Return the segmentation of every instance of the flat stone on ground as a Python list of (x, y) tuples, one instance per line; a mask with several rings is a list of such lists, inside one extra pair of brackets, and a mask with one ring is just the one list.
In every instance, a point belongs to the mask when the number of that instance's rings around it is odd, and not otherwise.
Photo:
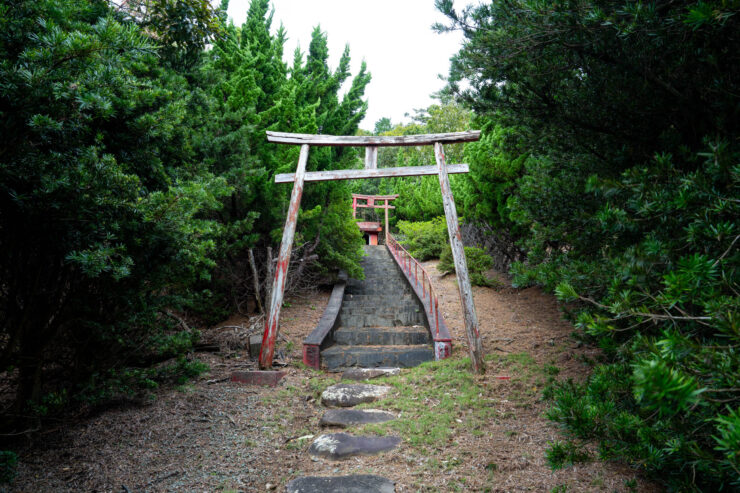
[(241, 383), (249, 385), (271, 386), (275, 387), (286, 374), (284, 371), (267, 371), (251, 370), (249, 371), (236, 371), (231, 374), (231, 382)]
[(385, 396), (390, 390), (390, 386), (385, 386), (365, 384), (337, 384), (329, 387), (321, 394), (321, 401), (323, 405), (331, 407), (351, 407), (362, 403), (373, 402)]
[(383, 376), (397, 376), (400, 372), (400, 368), (352, 368), (343, 372), (341, 378), (344, 379), (359, 381), (371, 379)]
[(308, 451), (310, 455), (325, 458), (332, 460), (340, 460), (359, 455), (368, 455), (388, 451), (393, 449), (401, 442), (401, 438), (396, 436), (379, 436), (375, 437), (367, 436), (355, 436), (344, 433), (322, 434), (314, 440)]
[(324, 493), (328, 492), (341, 493), (395, 493), (394, 482), (382, 477), (373, 475), (352, 475), (350, 476), (328, 477), (303, 477), (297, 478), (287, 483), (286, 487), (288, 493)]
[(371, 409), (358, 410), (354, 409), (330, 409), (325, 412), (319, 423), (320, 426), (332, 426), (345, 427), (359, 424), (380, 423), (395, 419), (395, 415), (386, 411)]

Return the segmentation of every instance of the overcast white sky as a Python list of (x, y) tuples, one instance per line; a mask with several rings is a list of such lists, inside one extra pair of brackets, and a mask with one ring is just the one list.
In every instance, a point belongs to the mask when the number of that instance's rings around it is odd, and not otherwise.
[[(450, 57), (458, 51), (462, 41), (460, 32), (437, 34), (430, 29), (433, 22), (445, 22), (445, 17), (434, 9), (434, 0), (271, 0), (274, 8), (273, 32), (283, 23), (287, 32), (288, 40), (285, 47), (285, 59), (291, 64), (296, 45), (306, 54), (310, 42), (312, 29), (318, 24), (328, 37), (330, 68), (335, 69), (346, 44), (350, 45), (352, 76), (356, 74), (364, 58), (373, 77), (365, 93), (369, 106), (367, 116), (361, 124), (362, 129), (372, 130), (376, 121), (383, 117), (390, 117), (393, 123), (407, 122), (404, 113), (413, 113), (414, 108), (425, 108), (434, 102), (429, 95), (445, 86), (438, 74), (447, 75)], [(230, 0), (228, 14), (237, 26), (243, 24), (250, 0)]]

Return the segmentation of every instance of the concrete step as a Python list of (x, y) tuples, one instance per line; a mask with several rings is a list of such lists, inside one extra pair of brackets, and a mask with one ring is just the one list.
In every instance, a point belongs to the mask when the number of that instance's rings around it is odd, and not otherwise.
[(342, 305), (341, 312), (348, 315), (355, 314), (371, 314), (375, 313), (381, 315), (392, 315), (398, 313), (414, 313), (422, 311), (416, 303), (408, 302), (399, 302), (389, 301), (384, 303), (369, 302), (361, 303), (347, 303)]
[(385, 346), (392, 345), (406, 345), (431, 344), (432, 340), (429, 333), (425, 327), (417, 325), (418, 326), (380, 327), (339, 327), (334, 333), (334, 342), (339, 345), (381, 345)]
[(377, 283), (349, 284), (345, 290), (345, 295), (350, 294), (375, 294), (391, 296), (401, 294), (411, 294), (411, 289), (404, 282), (402, 285), (400, 281), (398, 283), (388, 282)]
[(343, 302), (341, 312), (346, 315), (355, 314), (363, 314), (382, 313), (388, 315), (409, 311), (414, 312), (422, 310), (419, 306), (411, 300), (386, 300), (379, 302), (374, 301), (358, 302)]
[(343, 304), (347, 304), (351, 305), (355, 304), (372, 303), (382, 304), (399, 301), (406, 303), (417, 299), (409, 293), (404, 293), (400, 295), (394, 294), (368, 295), (352, 294), (346, 294), (343, 299)]
[[(407, 305), (405, 306), (371, 306), (347, 307), (342, 307), (340, 314), (342, 325), (348, 326), (367, 327), (367, 318), (373, 316), (383, 320), (401, 321), (406, 320), (417, 320), (423, 318), (420, 310), (416, 307)], [(365, 321), (362, 325), (350, 324), (345, 322), (355, 317), (361, 317)], [(381, 327), (387, 324), (379, 323), (375, 325)], [(418, 323), (409, 323), (408, 325), (421, 325)], [(394, 323), (393, 327), (400, 324)]]
[(347, 284), (347, 288), (361, 288), (376, 289), (380, 288), (384, 289), (407, 290), (408, 286), (403, 279), (399, 278), (397, 279), (367, 279), (364, 281), (352, 281)]
[(354, 327), (378, 327), (382, 326), (391, 327), (403, 326), (420, 325), (424, 324), (424, 315), (420, 312), (404, 312), (391, 315), (363, 314), (342, 315), (340, 312), (340, 321), (343, 326)]
[(401, 367), (414, 367), (426, 361), (434, 360), (434, 351), (431, 345), (407, 345), (379, 346), (375, 345), (357, 346), (334, 345), (321, 352), (322, 359), (326, 364), (329, 371), (353, 367), (362, 367), (366, 368), (396, 366)]
[(380, 296), (387, 296), (396, 298), (400, 298), (404, 297), (411, 296), (411, 290), (386, 289), (378, 288), (379, 289), (370, 288), (372, 289), (360, 288), (345, 288), (345, 295), (364, 295), (377, 297)]

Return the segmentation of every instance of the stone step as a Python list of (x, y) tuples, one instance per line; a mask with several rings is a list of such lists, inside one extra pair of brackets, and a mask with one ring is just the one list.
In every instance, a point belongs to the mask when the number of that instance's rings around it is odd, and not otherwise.
[(346, 306), (343, 305), (339, 312), (342, 317), (376, 315), (380, 317), (386, 317), (392, 319), (404, 317), (411, 317), (418, 313), (422, 313), (420, 309), (412, 305), (400, 303), (396, 305), (382, 304), (357, 304)]
[(350, 300), (342, 302), (341, 309), (347, 313), (354, 312), (358, 313), (369, 310), (378, 311), (376, 310), (393, 309), (399, 311), (413, 311), (420, 310), (415, 300), (409, 299), (404, 299), (392, 300), (394, 299), (378, 300), (369, 299), (365, 300)]
[(372, 475), (351, 475), (347, 476), (325, 477), (310, 476), (297, 478), (288, 482), (286, 486), (286, 493), (395, 493), (395, 487), (393, 482), (380, 476)]
[(398, 283), (397, 285), (377, 286), (347, 286), (345, 290), (345, 296), (350, 295), (355, 296), (355, 295), (378, 296), (395, 296), (400, 298), (406, 296), (410, 296), (412, 292), (410, 288), (401, 287)]
[(408, 303), (416, 300), (410, 293), (403, 293), (399, 295), (382, 294), (378, 295), (352, 294), (346, 294), (341, 302), (344, 304), (351, 305), (367, 303), (382, 304), (389, 304), (399, 302)]
[(345, 315), (340, 312), (340, 318), (342, 326), (355, 327), (377, 327), (381, 326), (392, 327), (403, 326), (422, 325), (424, 322), (423, 313), (415, 311), (413, 312), (405, 312), (390, 314), (351, 314)]
[(394, 275), (398, 275), (401, 273), (397, 265), (394, 261), (389, 259), (389, 260), (362, 263), (361, 265), (366, 278), (369, 273), (386, 273)]
[(403, 278), (394, 276), (383, 276), (371, 277), (367, 276), (364, 280), (348, 280), (348, 286), (356, 287), (357, 286), (382, 286), (380, 285), (389, 286), (395, 285), (399, 282), (403, 281)]
[(378, 273), (372, 272), (370, 273), (366, 272), (365, 279), (361, 280), (358, 279), (349, 281), (349, 285), (353, 285), (363, 283), (396, 283), (403, 280), (403, 279), (399, 274), (395, 273)]
[(355, 425), (381, 423), (396, 419), (395, 415), (386, 411), (374, 409), (329, 409), (323, 415), (319, 423), (320, 426), (334, 426), (344, 428)]
[(343, 380), (351, 380), (360, 381), (372, 379), (384, 376), (396, 376), (400, 374), (400, 368), (386, 368), (352, 368), (347, 370), (342, 373), (341, 378)]
[(385, 397), (391, 388), (388, 386), (365, 384), (335, 384), (325, 389), (321, 395), (321, 402), (324, 406), (331, 407), (352, 407), (362, 403), (373, 402), (381, 398)]
[(397, 280), (395, 281), (390, 281), (378, 282), (368, 281), (361, 283), (351, 283), (346, 286), (345, 294), (355, 294), (354, 292), (359, 291), (366, 291), (369, 293), (358, 292), (357, 294), (368, 294), (393, 295), (402, 293), (403, 294), (411, 294), (411, 289), (406, 283), (401, 280)]
[(401, 438), (397, 436), (356, 436), (345, 433), (334, 433), (321, 435), (315, 439), (309, 448), (308, 451), (311, 456), (325, 458), (331, 460), (341, 460), (361, 455), (372, 455), (392, 450), (398, 446), (401, 442)]
[(426, 328), (420, 325), (412, 326), (384, 327), (339, 327), (334, 333), (334, 342), (339, 345), (408, 345), (431, 344), (432, 340), (429, 333)]
[(431, 345), (410, 345), (378, 346), (374, 345), (354, 346), (333, 345), (321, 352), (321, 356), (327, 367), (331, 371), (354, 367), (372, 368), (394, 366), (407, 368), (417, 366), (426, 361), (434, 360), (434, 351)]
[(411, 295), (411, 288), (400, 280), (396, 281), (380, 282), (367, 282), (360, 284), (350, 284), (346, 286), (345, 295), (349, 294), (350, 295), (379, 295), (383, 296), (400, 295)]

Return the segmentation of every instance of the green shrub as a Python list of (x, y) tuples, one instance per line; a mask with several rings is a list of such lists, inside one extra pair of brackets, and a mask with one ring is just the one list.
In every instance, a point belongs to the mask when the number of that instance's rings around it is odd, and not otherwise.
[(409, 221), (399, 221), (398, 226), (401, 233), (403, 245), (414, 258), (421, 261), (440, 257), (447, 243), (447, 230), (445, 218), (441, 216), (428, 221), (411, 222)]
[(553, 407), (548, 414), (575, 436), (599, 440), (601, 456), (626, 461), (677, 491), (736, 491), (740, 486), (740, 468), (737, 463), (740, 398), (740, 158), (740, 50), (726, 50), (737, 44), (740, 21), (738, 2), (678, 0), (653, 9), (634, 2), (541, 3), (515, 0), (456, 10), (451, 1), (436, 2), (454, 28), (463, 30), (467, 42), (451, 63), (450, 87), (488, 123), (481, 141), (465, 153), (471, 164), (471, 215), (507, 229), (526, 253), (526, 260), (512, 266), (515, 286), (539, 285), (558, 294), (569, 317), (602, 352), (591, 377), (581, 384), (565, 383), (552, 391)]
[[(498, 287), (499, 283), (496, 279), (490, 278), (485, 275), (485, 272), (492, 268), (493, 262), (490, 256), (483, 250), (477, 247), (464, 247), (471, 285), (491, 287)], [(452, 256), (451, 247), (447, 244), (440, 257), (440, 261), (436, 269), (443, 273), (448, 273), (455, 272), (454, 260)]]
[(570, 466), (576, 463), (590, 460), (590, 455), (586, 449), (572, 441), (563, 442), (559, 441), (549, 442), (545, 453), (546, 459), (551, 468), (555, 470)]
[(5, 450), (0, 450), (0, 485), (12, 483), (16, 476), (17, 472), (17, 466), (18, 458), (16, 452)]

